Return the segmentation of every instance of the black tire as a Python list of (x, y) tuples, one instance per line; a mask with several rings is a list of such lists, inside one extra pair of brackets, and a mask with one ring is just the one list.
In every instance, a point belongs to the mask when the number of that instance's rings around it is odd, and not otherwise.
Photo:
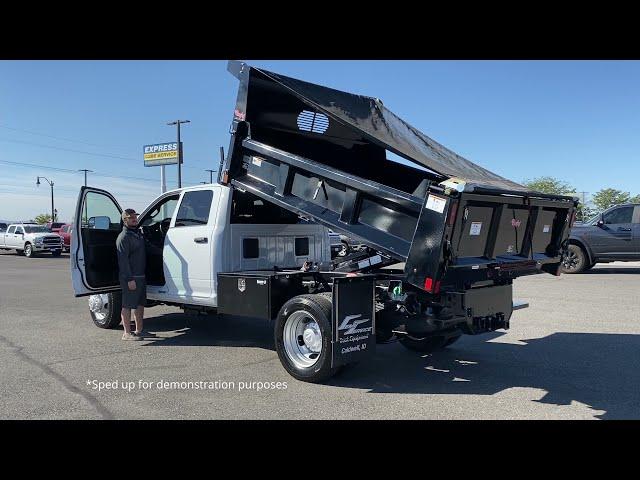
[(580, 246), (574, 244), (570, 244), (562, 260), (561, 269), (562, 273), (572, 274), (579, 273), (585, 270), (589, 262), (586, 254)]
[[(275, 347), (282, 365), (289, 374), (298, 380), (313, 383), (323, 382), (335, 375), (341, 368), (331, 368), (332, 358), (331, 340), (332, 334), (331, 318), (332, 312), (332, 304), (330, 294), (300, 295), (292, 298), (283, 305), (278, 314), (274, 328)], [(321, 336), (321, 350), (316, 360), (312, 365), (305, 367), (296, 364), (285, 348), (285, 326), (289, 318), (295, 313), (302, 311), (310, 314), (318, 325)]]
[(53, 257), (59, 257), (61, 255), (62, 251), (63, 250), (55, 250), (51, 252)]
[(90, 315), (95, 325), (100, 328), (107, 329), (113, 329), (118, 327), (121, 322), (122, 299), (120, 291), (106, 294), (108, 298), (105, 318), (100, 318), (95, 313), (90, 310)]
[(24, 251), (23, 252), (26, 257), (31, 258), (36, 255), (35, 254), (35, 253), (31, 244), (30, 243), (26, 243), (24, 247)]

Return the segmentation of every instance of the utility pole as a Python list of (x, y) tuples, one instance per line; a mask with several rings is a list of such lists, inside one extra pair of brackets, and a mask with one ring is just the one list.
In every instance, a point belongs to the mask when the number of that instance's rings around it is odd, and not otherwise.
[(77, 171), (82, 172), (84, 172), (84, 185), (86, 188), (87, 184), (87, 172), (93, 173), (93, 171), (92, 170), (84, 169), (80, 169)]
[(181, 188), (181, 167), (183, 159), (183, 155), (180, 134), (180, 125), (183, 123), (190, 123), (190, 120), (175, 120), (177, 121), (167, 123), (168, 126), (177, 125), (177, 133), (178, 155), (178, 188)]
[(209, 172), (210, 174), (210, 182), (208, 183), (213, 183), (213, 173), (215, 170), (206, 169), (205, 172)]
[(54, 191), (53, 193), (54, 181), (48, 181), (50, 180), (45, 177), (38, 176), (36, 185), (39, 186), (40, 184), (40, 180), (41, 178), (45, 180), (50, 185), (51, 189), (51, 222), (55, 222), (55, 218), (54, 197)]

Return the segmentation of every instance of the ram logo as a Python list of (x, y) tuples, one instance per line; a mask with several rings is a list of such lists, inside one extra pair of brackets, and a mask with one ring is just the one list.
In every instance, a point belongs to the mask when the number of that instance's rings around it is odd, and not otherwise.
[(347, 330), (342, 333), (345, 335), (349, 335), (361, 333), (368, 332), (372, 331), (372, 327), (362, 328), (358, 329), (357, 327), (362, 324), (370, 321), (370, 319), (366, 318), (367, 319), (355, 320), (363, 316), (361, 313), (356, 315), (350, 315), (346, 316), (341, 324), (338, 328), (339, 331)]

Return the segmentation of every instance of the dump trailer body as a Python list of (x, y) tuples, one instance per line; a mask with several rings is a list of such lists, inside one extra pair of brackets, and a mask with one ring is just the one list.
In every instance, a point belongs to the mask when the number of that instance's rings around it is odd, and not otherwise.
[[(399, 262), (405, 262), (404, 277), (407, 282), (429, 293), (437, 293), (442, 287), (468, 289), (486, 282), (500, 284), (519, 276), (544, 271), (557, 274), (577, 202), (575, 198), (540, 194), (491, 172), (448, 150), (390, 112), (380, 100), (342, 92), (250, 67), (244, 63), (230, 62), (229, 70), (241, 81), (232, 126), (231, 145), (221, 170), (219, 180), (256, 195), (354, 238)], [(386, 158), (388, 151), (399, 155), (416, 168)]]

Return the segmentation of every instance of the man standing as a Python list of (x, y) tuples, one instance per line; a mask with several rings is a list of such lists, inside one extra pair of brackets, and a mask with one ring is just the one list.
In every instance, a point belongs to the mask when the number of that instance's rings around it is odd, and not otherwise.
[[(132, 209), (126, 209), (122, 214), (124, 226), (116, 241), (119, 269), (119, 278), (122, 291), (122, 303), (121, 318), (124, 329), (123, 340), (140, 340), (142, 336), (143, 326), (144, 307), (146, 303), (146, 280), (145, 276), (146, 256), (146, 243), (144, 238), (138, 230), (138, 214)], [(135, 310), (135, 321), (136, 329), (134, 333), (130, 331), (131, 309)]]

